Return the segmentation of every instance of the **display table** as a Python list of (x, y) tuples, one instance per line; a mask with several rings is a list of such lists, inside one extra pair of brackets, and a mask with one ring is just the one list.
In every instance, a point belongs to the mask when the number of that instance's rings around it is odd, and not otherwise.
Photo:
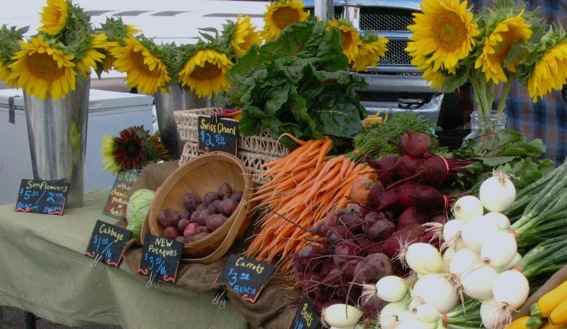
[(101, 214), (109, 194), (109, 190), (100, 190), (85, 194), (85, 204), (82, 208), (66, 209), (63, 216), (57, 216), (14, 212), (14, 204), (0, 206), (0, 274), (0, 305), (16, 307), (48, 320), (70, 326), (82, 326), (96, 324), (118, 325), (125, 328), (249, 328), (246, 319), (228, 302), (224, 308), (212, 303), (214, 292), (196, 292), (173, 284), (160, 282), (158, 286), (146, 287), (147, 278), (134, 272), (132, 267), (123, 262), (119, 268), (100, 264), (93, 266), (93, 259), (84, 255), (96, 221), (101, 220), (115, 224), (115, 219)]

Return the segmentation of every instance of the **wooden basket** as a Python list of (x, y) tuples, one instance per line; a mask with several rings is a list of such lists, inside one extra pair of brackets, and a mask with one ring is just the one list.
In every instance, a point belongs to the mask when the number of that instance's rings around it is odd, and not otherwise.
[[(244, 165), (251, 173), (253, 182), (261, 185), (267, 181), (258, 175), (265, 171), (264, 164), (285, 156), (289, 153), (289, 150), (268, 134), (269, 133), (265, 131), (258, 135), (247, 137), (241, 135), (238, 139), (238, 150), (237, 155)], [(173, 111), (175, 117), (181, 141), (185, 143), (184, 148), (179, 163), (181, 165), (201, 154), (198, 150), (198, 117), (206, 115), (214, 115), (216, 108), (204, 108), (200, 109)]]
[(169, 176), (157, 190), (149, 210), (147, 220), (147, 231), (143, 230), (142, 234), (149, 232), (155, 235), (161, 236), (163, 230), (157, 219), (160, 211), (166, 208), (172, 208), (178, 210), (183, 210), (183, 195), (191, 191), (196, 193), (202, 198), (207, 192), (216, 191), (222, 183), (228, 183), (236, 191), (243, 190), (243, 196), (238, 206), (232, 215), (223, 225), (205, 237), (197, 241), (186, 243), (184, 247), (182, 260), (189, 262), (211, 263), (221, 258), (235, 242), (239, 238), (244, 234), (250, 224), (252, 204), (248, 202), (251, 196), (253, 186), (250, 176), (241, 160), (232, 155), (222, 152), (212, 152), (194, 158), (178, 168)]

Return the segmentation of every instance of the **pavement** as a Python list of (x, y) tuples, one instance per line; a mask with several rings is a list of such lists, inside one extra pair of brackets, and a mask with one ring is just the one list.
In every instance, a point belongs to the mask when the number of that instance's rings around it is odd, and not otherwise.
[[(3, 323), (0, 323), (0, 329), (32, 329), (34, 326), (26, 327), (26, 313), (22, 310), (16, 308), (10, 307), (1, 307), (0, 320), (3, 318)], [(35, 329), (68, 329), (79, 328), (77, 327), (70, 327), (48, 321), (47, 320), (38, 318), (35, 322)], [(121, 329), (121, 326), (96, 325), (94, 326), (82, 327), (80, 328), (99, 329)]]

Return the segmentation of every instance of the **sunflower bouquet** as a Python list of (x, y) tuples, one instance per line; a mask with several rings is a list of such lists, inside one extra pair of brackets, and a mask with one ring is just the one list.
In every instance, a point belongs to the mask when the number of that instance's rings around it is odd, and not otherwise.
[(42, 25), (37, 29), (37, 33), (27, 38), (23, 37), (28, 31), (29, 27), (19, 28), (3, 25), (0, 29), (0, 79), (5, 81), (8, 86), (21, 88), (30, 95), (43, 99), (50, 97), (55, 100), (64, 99), (69, 92), (75, 90), (77, 83), (77, 79), (85, 79), (90, 75), (91, 71), (101, 65), (105, 57), (105, 51), (108, 47), (107, 35), (96, 29), (90, 24), (90, 16), (80, 7), (74, 4), (69, 0), (48, 0), (40, 14)]
[(126, 85), (146, 94), (154, 94), (158, 92), (167, 92), (170, 87), (177, 85), (188, 89), (200, 98), (209, 97), (230, 89), (230, 85), (225, 74), (237, 58), (247, 52), (252, 44), (260, 44), (261, 40), (255, 26), (251, 24), (250, 17), (241, 15), (234, 21), (227, 21), (220, 32), (213, 28), (205, 28), (200, 31), (201, 38), (194, 44), (184, 44), (166, 43), (158, 44), (152, 39), (141, 34), (129, 36), (124, 39), (124, 44), (110, 49), (110, 54), (115, 58), (114, 67), (117, 71), (126, 73)]
[[(422, 12), (414, 14), (414, 24), (407, 26), (413, 33), (406, 49), (416, 67), (423, 71), (423, 77), (430, 82), (432, 88), (440, 88), (444, 91), (450, 92), (468, 83), (472, 86), (476, 110), (479, 115), (486, 116), (503, 113), (508, 94), (514, 82), (518, 81), (527, 86), (528, 93), (534, 102), (553, 90), (560, 90), (567, 81), (567, 68), (564, 61), (567, 51), (567, 39), (565, 31), (560, 24), (546, 26), (538, 16), (538, 10), (528, 11), (522, 1), (504, 0), (497, 0), (493, 8), (485, 7), (478, 10), (467, 5), (467, 1), (453, 0), (424, 0), (421, 5)], [(495, 110), (491, 109), (498, 92), (500, 99)]]
[(128, 170), (141, 170), (145, 165), (162, 161), (166, 161), (170, 158), (169, 153), (165, 148), (161, 141), (157, 132), (152, 135), (142, 126), (132, 126), (120, 131), (118, 136), (114, 137), (110, 135), (103, 136), (101, 152), (105, 166), (104, 170), (111, 171), (115, 174), (121, 171)]

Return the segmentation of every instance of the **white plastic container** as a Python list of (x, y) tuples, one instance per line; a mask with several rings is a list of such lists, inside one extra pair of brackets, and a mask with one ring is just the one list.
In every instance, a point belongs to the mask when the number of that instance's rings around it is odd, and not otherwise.
[[(153, 133), (153, 96), (90, 89), (88, 126), (87, 131), (87, 146), (85, 162), (85, 192), (110, 187), (114, 184), (115, 177), (110, 171), (104, 171), (101, 152), (103, 135), (118, 136), (120, 131), (131, 126), (141, 126)], [(3, 135), (0, 139), (0, 204), (14, 203), (17, 199), (17, 194), (21, 179), (33, 179), (29, 141), (27, 130), (23, 93), (21, 89), (0, 89), (0, 131)], [(10, 110), (10, 100), (13, 96), (13, 106)]]

